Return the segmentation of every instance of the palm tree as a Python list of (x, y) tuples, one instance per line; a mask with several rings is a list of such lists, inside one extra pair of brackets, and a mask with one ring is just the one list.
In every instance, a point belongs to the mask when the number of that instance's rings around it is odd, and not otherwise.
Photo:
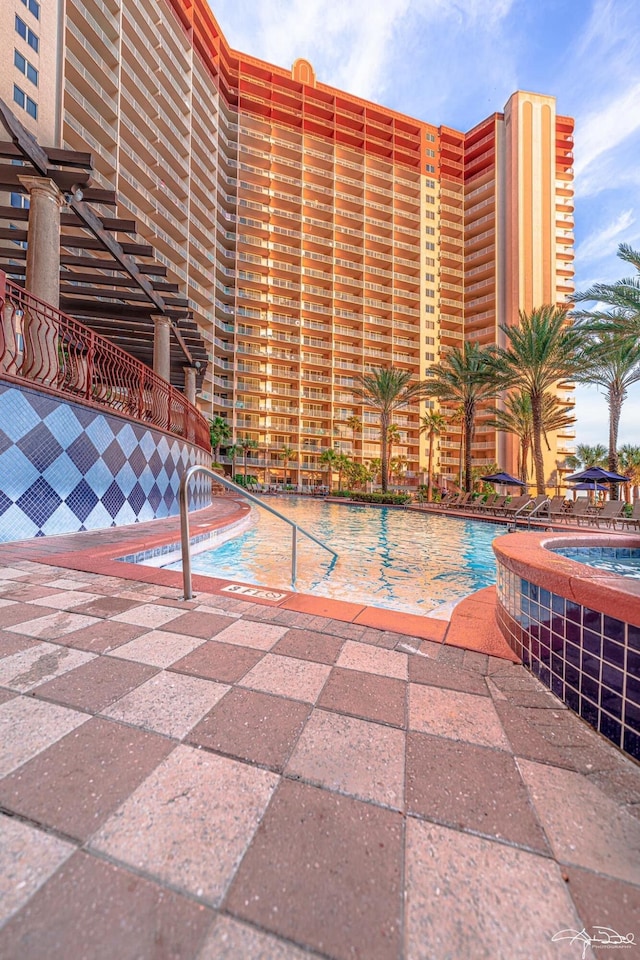
[[(530, 395), (518, 391), (509, 393), (505, 399), (503, 408), (496, 410), (492, 418), (487, 421), (487, 425), (503, 432), (511, 434), (519, 438), (518, 467), (518, 478), (527, 484), (529, 474), (528, 461), (533, 441), (533, 415)], [(542, 413), (543, 434), (548, 450), (550, 445), (547, 439), (547, 434), (575, 423), (575, 418), (568, 415), (565, 406), (552, 394), (548, 393), (543, 396)]]
[(278, 455), (280, 460), (283, 462), (284, 476), (286, 482), (287, 469), (288, 463), (296, 458), (296, 450), (293, 448), (288, 446), (284, 446)]
[(369, 470), (372, 482), (375, 482), (376, 478), (381, 477), (382, 462), (380, 458), (376, 457), (372, 458), (368, 461), (368, 470)]
[(427, 502), (432, 501), (433, 485), (433, 476), (432, 472), (434, 441), (436, 436), (440, 435), (444, 428), (446, 423), (446, 419), (443, 414), (434, 411), (430, 411), (421, 418), (420, 433), (427, 433), (429, 446), (428, 447), (428, 468), (427, 466), (428, 479)]
[(362, 432), (362, 421), (360, 417), (356, 415), (351, 415), (346, 422), (348, 426), (352, 432), (352, 440), (355, 450), (355, 435)]
[(593, 446), (585, 444), (578, 444), (574, 455), (569, 455), (566, 459), (567, 466), (572, 469), (588, 468), (594, 466), (599, 466), (605, 468), (608, 461), (608, 456), (607, 449), (601, 443)]
[(640, 252), (634, 250), (627, 244), (620, 244), (618, 251), (619, 258), (633, 265), (639, 274), (610, 284), (604, 283), (595, 284), (584, 292), (576, 292), (571, 299), (576, 303), (593, 301), (603, 305), (604, 309), (586, 310), (574, 310), (573, 315), (593, 331), (615, 333), (623, 337), (638, 337), (640, 333)]
[(544, 494), (546, 490), (542, 445), (543, 427), (543, 399), (546, 394), (553, 391), (561, 381), (571, 379), (578, 371), (578, 349), (584, 337), (582, 331), (567, 322), (567, 308), (559, 308), (553, 305), (544, 305), (527, 313), (521, 311), (519, 325), (501, 327), (506, 339), (506, 347), (498, 350), (496, 356), (496, 372), (503, 375), (503, 386), (517, 388), (529, 396), (532, 409), (532, 440), (537, 494)]
[(492, 348), (484, 348), (468, 340), (461, 349), (457, 347), (450, 351), (441, 363), (431, 366), (427, 371), (428, 378), (424, 385), (424, 392), (446, 403), (454, 404), (463, 409), (464, 471), (464, 485), (466, 493), (472, 491), (472, 443), (475, 430), (475, 419), (479, 404), (496, 396), (499, 391), (499, 382), (492, 360), (493, 352)]
[(405, 472), (408, 463), (407, 458), (403, 455), (398, 455), (391, 458), (390, 463), (390, 472), (395, 478), (399, 480)]
[(209, 420), (210, 434), (211, 445), (215, 454), (215, 462), (219, 462), (220, 452), (220, 448), (226, 440), (230, 439), (232, 435), (231, 427), (225, 418), (220, 416), (216, 416)]
[(624, 474), (628, 477), (628, 481), (625, 485), (627, 489), (626, 492), (626, 499), (628, 503), (634, 499), (640, 485), (640, 446), (629, 445), (627, 444), (621, 447), (618, 453), (619, 459), (620, 472)]
[(357, 383), (353, 390), (354, 395), (363, 401), (363, 403), (376, 409), (380, 417), (381, 477), (382, 491), (386, 492), (388, 488), (389, 459), (388, 452), (388, 432), (395, 411), (423, 398), (424, 394), (424, 383), (412, 381), (412, 372), (389, 367), (378, 368), (357, 378)]
[(461, 405), (448, 413), (448, 422), (453, 425), (460, 426), (460, 438), (458, 462), (458, 487), (461, 491), (463, 486), (464, 462), (464, 431), (463, 427), (464, 421), (464, 406)]
[[(582, 350), (583, 365), (573, 378), (579, 382), (598, 385), (603, 388), (609, 410), (609, 432), (608, 469), (613, 472), (618, 472), (618, 453), (617, 448), (619, 424), (622, 408), (629, 386), (640, 381), (640, 341), (629, 338), (623, 338), (611, 332), (600, 332), (588, 338)], [(618, 499), (617, 484), (611, 486), (611, 499)]]
[(235, 482), (236, 472), (236, 458), (241, 454), (241, 448), (239, 443), (226, 447), (226, 454), (231, 460), (231, 466), (232, 470), (231, 477)]
[(397, 444), (401, 439), (401, 433), (399, 427), (395, 424), (392, 423), (388, 428), (387, 433), (387, 441), (388, 471), (389, 477), (391, 474), (391, 469), (392, 451), (394, 444)]
[(338, 456), (336, 452), (333, 448), (329, 448), (322, 453), (319, 461), (327, 466), (327, 486), (330, 492), (332, 484), (332, 476), (335, 462)]
[(247, 469), (247, 455), (249, 450), (257, 449), (258, 445), (257, 441), (246, 437), (238, 440), (238, 445), (241, 449), (243, 453), (243, 472), (246, 483)]
[(338, 489), (342, 491), (342, 479), (343, 475), (348, 469), (351, 463), (350, 457), (343, 453), (338, 453), (334, 462), (334, 466), (338, 473)]

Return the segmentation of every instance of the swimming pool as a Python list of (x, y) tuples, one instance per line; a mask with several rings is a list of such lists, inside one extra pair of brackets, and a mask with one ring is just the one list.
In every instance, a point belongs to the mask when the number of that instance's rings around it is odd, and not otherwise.
[[(384, 508), (367, 508), (316, 501), (302, 497), (289, 497), (272, 503), (284, 514), (337, 551), (340, 557), (335, 561), (324, 551), (300, 535), (298, 539), (298, 591), (418, 614), (447, 617), (454, 603), (478, 589), (495, 583), (496, 569), (491, 543), (505, 529), (494, 524), (413, 511)], [(193, 554), (192, 572), (254, 584), (290, 589), (290, 528), (277, 518), (253, 507), (253, 522), (249, 529), (215, 549)], [(172, 563), (167, 569), (181, 569), (180, 563)]]
[(593, 567), (632, 578), (640, 580), (640, 549), (634, 548), (609, 546), (605, 547), (574, 547), (553, 548), (553, 552)]

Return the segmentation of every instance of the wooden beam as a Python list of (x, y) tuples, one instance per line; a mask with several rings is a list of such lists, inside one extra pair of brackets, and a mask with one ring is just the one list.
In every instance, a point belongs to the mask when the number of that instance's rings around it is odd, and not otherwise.
[(112, 206), (117, 206), (117, 196), (115, 191), (93, 187), (88, 187), (83, 190), (85, 201)]
[[(81, 152), (51, 147), (42, 147), (48, 158), (50, 164), (58, 165), (90, 170), (93, 168), (93, 158), (91, 153)], [(0, 142), (0, 157), (7, 158), (22, 158), (24, 155), (21, 149), (13, 142)]]
[[(90, 269), (102, 269), (120, 272), (121, 268), (110, 259), (107, 260), (96, 257), (85, 257), (68, 254), (62, 254), (60, 258), (61, 265), (75, 266)], [(162, 277), (166, 277), (167, 269), (165, 265), (161, 264), (138, 264), (139, 271), (144, 274)], [(0, 255), (4, 252), (0, 249)]]
[(163, 313), (165, 308), (164, 302), (161, 296), (154, 290), (152, 285), (146, 277), (140, 273), (134, 260), (126, 254), (118, 242), (105, 231), (101, 221), (84, 200), (78, 201), (72, 199), (69, 204), (70, 208), (75, 212), (84, 224), (114, 257), (114, 258), (134, 280), (147, 297), (157, 309), (159, 313)]
[[(12, 137), (14, 142), (20, 150), (24, 158), (30, 161), (41, 175), (47, 176), (49, 160), (46, 153), (37, 141), (17, 119), (6, 103), (0, 97), (0, 120), (7, 131)], [(24, 175), (27, 171), (20, 171)], [(21, 168), (14, 167), (15, 171)]]
[[(97, 261), (94, 265), (96, 270), (90, 273), (76, 272), (69, 270), (63, 270), (60, 274), (60, 282), (69, 281), (77, 283), (94, 284), (100, 286), (107, 286), (112, 285), (113, 287), (135, 289), (136, 285), (135, 281), (129, 277), (116, 277), (98, 273), (97, 269), (104, 269), (112, 271), (117, 270), (117, 266), (111, 263)], [(178, 294), (180, 289), (178, 284), (152, 280), (154, 288), (170, 294)]]
[[(60, 241), (61, 247), (103, 251), (107, 251), (101, 241), (94, 237), (89, 237), (81, 235), (61, 234)], [(153, 257), (154, 253), (152, 246), (148, 244), (130, 243), (122, 243), (120, 245), (125, 254), (149, 257)]]
[[(136, 220), (116, 218), (102, 218), (102, 222), (105, 229), (114, 232), (122, 232), (135, 234), (137, 231), (137, 225)], [(29, 213), (29, 208), (18, 208), (4, 205), (0, 207), (0, 218), (18, 221), (28, 221)], [(73, 214), (61, 213), (60, 220), (62, 226), (67, 226), (78, 227), (78, 218)]]
[[(71, 193), (77, 185), (84, 192), (90, 181), (90, 175), (80, 171), (63, 171), (56, 168), (47, 167), (43, 176), (54, 181), (62, 193)], [(18, 178), (27, 175), (33, 175), (33, 171), (28, 168), (11, 165), (0, 165), (0, 187), (6, 188), (16, 192), (25, 192)]]

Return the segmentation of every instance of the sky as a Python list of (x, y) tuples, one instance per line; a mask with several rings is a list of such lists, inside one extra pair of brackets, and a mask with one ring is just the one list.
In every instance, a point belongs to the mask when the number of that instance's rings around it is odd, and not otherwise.
[[(214, 14), (231, 47), (288, 69), (299, 56), (313, 63), (318, 80), (427, 122), (467, 130), (493, 112), (501, 112), (511, 93), (520, 89), (556, 96), (558, 113), (575, 117), (575, 248), (576, 290), (586, 290), (593, 282), (610, 282), (635, 271), (616, 257), (621, 241), (640, 250), (640, 0), (210, 0)], [(576, 388), (577, 443), (608, 445), (608, 414), (605, 399), (595, 388)], [(631, 388), (621, 418), (619, 444), (640, 444), (640, 385)]]

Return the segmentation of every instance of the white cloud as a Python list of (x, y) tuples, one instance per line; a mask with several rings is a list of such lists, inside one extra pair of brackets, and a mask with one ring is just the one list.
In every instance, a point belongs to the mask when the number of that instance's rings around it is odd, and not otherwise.
[(576, 249), (576, 259), (581, 263), (610, 257), (611, 254), (616, 252), (619, 241), (628, 239), (628, 230), (636, 220), (633, 209), (628, 209), (621, 212), (616, 219), (605, 227), (592, 232)]
[[(465, 34), (478, 36), (492, 34), (511, 9), (515, 0), (258, 0), (211, 0), (214, 14), (232, 47), (287, 69), (299, 57), (310, 59), (319, 81), (368, 99), (377, 99), (392, 86), (396, 73), (407, 66), (406, 60), (414, 57), (413, 87), (422, 85), (428, 99), (429, 84), (424, 83), (425, 66), (446, 51), (452, 71), (456, 74), (453, 64), (460, 55), (460, 40)], [(416, 50), (415, 38), (426, 25), (439, 27), (427, 35), (426, 42)], [(395, 108), (408, 113), (410, 107), (404, 107), (395, 100)], [(384, 103), (389, 106), (390, 96), (386, 96)]]
[(588, 196), (607, 188), (611, 180), (603, 176), (603, 169), (595, 164), (605, 155), (610, 154), (626, 140), (640, 129), (640, 79), (621, 92), (600, 109), (591, 113), (577, 123), (575, 139), (575, 186), (576, 196)]

